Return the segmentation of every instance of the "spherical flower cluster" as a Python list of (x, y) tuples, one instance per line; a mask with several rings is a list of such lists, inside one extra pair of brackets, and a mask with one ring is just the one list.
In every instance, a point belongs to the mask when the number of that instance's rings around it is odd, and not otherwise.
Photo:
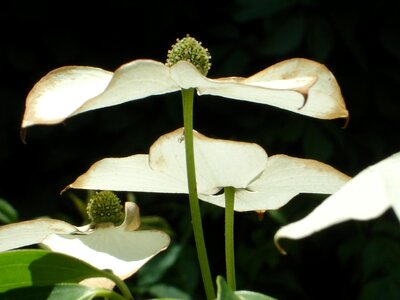
[(113, 192), (107, 191), (102, 191), (96, 193), (89, 201), (87, 207), (87, 212), (90, 219), (93, 225), (104, 223), (113, 223), (115, 226), (121, 223), (123, 219), (123, 207), (120, 200)]
[(176, 63), (180, 61), (187, 61), (191, 63), (205, 76), (206, 76), (211, 66), (210, 60), (211, 56), (207, 48), (203, 47), (201, 42), (198, 41), (194, 38), (188, 35), (182, 39), (177, 39), (177, 41), (168, 52), (167, 60), (166, 65), (170, 67)]

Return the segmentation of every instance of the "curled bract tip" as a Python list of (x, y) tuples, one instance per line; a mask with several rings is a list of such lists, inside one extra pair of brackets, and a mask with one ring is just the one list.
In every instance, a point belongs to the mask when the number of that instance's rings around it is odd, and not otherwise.
[(279, 252), (283, 255), (287, 255), (287, 253), (280, 244), (279, 242), (279, 238), (274, 237), (276, 238), (274, 238), (274, 243)]

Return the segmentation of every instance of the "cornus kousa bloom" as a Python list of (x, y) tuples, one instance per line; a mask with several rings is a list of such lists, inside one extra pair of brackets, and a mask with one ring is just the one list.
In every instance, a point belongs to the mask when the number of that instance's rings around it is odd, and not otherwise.
[(169, 236), (161, 231), (153, 230), (138, 230), (140, 225), (139, 208), (135, 203), (125, 202), (125, 217), (123, 212), (123, 208), (118, 198), (111, 192), (104, 191), (95, 195), (90, 201), (88, 207), (88, 214), (92, 221), (88, 226), (76, 227), (63, 221), (51, 219), (38, 219), (11, 224), (0, 227), (0, 251), (6, 251), (12, 249), (39, 243), (53, 251), (75, 257), (88, 263), (99, 269), (108, 269), (122, 279), (128, 278), (156, 254), (167, 248), (170, 242)]
[(299, 239), (305, 237), (330, 226), (349, 220), (366, 220), (376, 218), (392, 207), (400, 221), (400, 183), (399, 179), (400, 169), (400, 152), (399, 152), (365, 169), (352, 179), (340, 189), (328, 198), (306, 217), (296, 222), (287, 225), (278, 230), (275, 236), (276, 243), (281, 238)]
[[(200, 199), (219, 206), (225, 207), (224, 194), (217, 193), (225, 187), (233, 187), (235, 191), (234, 210), (239, 211), (261, 211), (278, 208), (284, 205), (299, 193), (314, 193), (331, 194), (340, 188), (344, 183), (348, 181), (349, 177), (326, 164), (313, 160), (296, 158), (284, 155), (276, 155), (268, 157), (263, 148), (256, 144), (209, 138), (193, 130), (195, 166), (196, 164), (197, 188)], [(76, 179), (69, 187), (84, 189), (98, 189), (120, 191), (134, 191), (168, 193), (188, 193), (186, 172), (185, 149), (183, 141), (183, 127), (160, 137), (151, 147), (149, 153), (120, 158), (106, 158), (94, 164), (87, 172)]]
[(212, 95), (270, 105), (304, 115), (322, 119), (347, 118), (348, 113), (337, 82), (332, 74), (325, 66), (314, 61), (300, 58), (291, 59), (278, 63), (247, 78), (235, 77), (212, 79), (205, 77), (210, 67), (210, 54), (194, 38), (187, 36), (177, 42), (169, 52), (166, 64), (148, 59), (140, 59), (132, 61), (121, 66), (114, 72), (87, 66), (67, 66), (56, 69), (44, 76), (31, 90), (26, 101), (26, 107), (22, 127), (26, 127), (37, 124), (53, 124), (61, 122), (67, 118), (87, 111), (120, 104), (129, 101), (141, 99), (149, 96), (163, 94), (181, 90), (195, 88), (199, 95)]

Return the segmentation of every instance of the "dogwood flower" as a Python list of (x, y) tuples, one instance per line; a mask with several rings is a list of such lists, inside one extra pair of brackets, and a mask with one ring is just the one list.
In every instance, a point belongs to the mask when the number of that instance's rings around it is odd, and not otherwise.
[[(296, 158), (284, 155), (276, 155), (269, 157), (261, 146), (257, 144), (209, 138), (193, 130), (194, 142), (194, 151), (197, 181), (197, 189), (201, 200), (223, 207), (225, 206), (224, 194), (217, 194), (225, 187), (235, 187), (235, 197), (234, 210), (239, 211), (261, 211), (278, 208), (284, 205), (299, 193), (316, 193), (329, 194), (334, 192), (347, 182), (349, 177), (328, 165), (314, 160)], [(186, 171), (185, 150), (183, 140), (183, 127), (159, 138), (150, 148), (149, 154), (141, 154), (120, 158), (105, 158), (92, 165), (86, 173), (78, 177), (68, 188), (167, 193), (188, 193)]]
[(210, 66), (208, 50), (193, 38), (188, 36), (178, 41), (169, 52), (167, 64), (148, 59), (138, 59), (122, 65), (114, 73), (100, 68), (85, 66), (67, 66), (56, 69), (50, 72), (37, 82), (27, 96), (25, 112), (22, 123), (22, 128), (38, 124), (53, 124), (61, 122), (67, 118), (87, 111), (120, 104), (156, 95), (164, 94), (186, 89), (195, 88), (199, 95), (213, 95), (237, 100), (241, 100), (270, 105), (304, 115), (322, 119), (347, 118), (348, 113), (337, 82), (331, 72), (323, 65), (311, 60), (300, 58), (291, 59), (278, 63), (247, 78), (237, 77), (231, 77), (212, 79), (205, 77)]
[(140, 224), (139, 209), (135, 203), (125, 202), (125, 217), (121, 225), (117, 226), (113, 223), (121, 214), (120, 205), (110, 198), (109, 192), (102, 192), (96, 197), (101, 199), (92, 203), (91, 215), (95, 218), (90, 225), (77, 227), (60, 220), (50, 219), (39, 219), (10, 224), (0, 227), (0, 251), (5, 251), (34, 244), (41, 244), (53, 251), (75, 257), (88, 263), (99, 269), (108, 269), (122, 279), (128, 278), (156, 254), (168, 247), (170, 240), (169, 236), (161, 231), (153, 230), (137, 230)]
[(400, 183), (399, 179), (400, 169), (400, 152), (399, 152), (365, 169), (347, 183), (313, 210), (310, 214), (298, 221), (282, 227), (275, 233), (275, 242), (282, 238), (299, 239), (307, 236), (333, 225), (349, 220), (365, 220), (377, 218), (390, 208), (393, 208), (395, 213), (400, 221)]

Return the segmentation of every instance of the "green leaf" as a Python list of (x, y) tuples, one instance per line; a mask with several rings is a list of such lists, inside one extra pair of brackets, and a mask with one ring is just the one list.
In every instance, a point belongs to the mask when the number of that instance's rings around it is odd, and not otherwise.
[(57, 284), (53, 286), (39, 286), (41, 287), (34, 286), (24, 287), (8, 291), (4, 293), (0, 294), (1, 299), (6, 300), (23, 300), (27, 299), (28, 294), (30, 300), (44, 300), (42, 299), (51, 300), (88, 300), (92, 299), (96, 297), (106, 297), (117, 300), (120, 299), (124, 299), (123, 297), (113, 292), (108, 290), (95, 288), (91, 288), (77, 284), (67, 283), (69, 284)]
[(238, 291), (234, 293), (236, 294), (235, 295), (239, 296), (240, 299), (245, 300), (274, 300), (276, 299), (269, 296), (254, 292), (250, 291)]
[[(84, 201), (78, 197), (78, 196), (71, 192), (70, 192), (67, 194), (70, 199), (71, 199), (75, 206), (78, 211), (84, 220), (84, 223), (88, 223), (89, 219), (87, 214), (86, 207), (87, 206), (86, 201)], [(88, 197), (89, 199), (89, 196)]]
[(333, 47), (333, 43), (334, 39), (333, 34), (333, 30), (330, 23), (324, 18), (318, 15), (316, 15), (309, 19), (309, 22), (307, 28), (307, 43), (308, 51), (312, 54), (312, 58), (320, 62), (325, 61), (328, 57)]
[(241, 298), (235, 294), (228, 286), (226, 282), (223, 277), (219, 276), (218, 276), (216, 281), (217, 283), (217, 300), (241, 300)]
[(106, 277), (112, 280), (109, 273), (99, 270), (88, 264), (70, 256), (43, 250), (17, 250), (0, 253), (0, 292), (4, 292), (13, 289), (32, 286), (47, 286), (59, 283), (77, 283), (86, 278), (95, 277)]
[(7, 224), (19, 221), (18, 220), (18, 214), (16, 210), (5, 200), (0, 198), (0, 222), (6, 224)]
[(181, 245), (173, 245), (168, 251), (161, 254), (157, 256), (141, 268), (139, 272), (138, 281), (138, 285), (142, 286), (145, 285), (150, 285), (155, 283), (160, 280), (161, 277), (167, 272), (169, 268), (173, 266), (179, 257), (182, 249)]
[(274, 300), (276, 299), (269, 296), (254, 292), (250, 291), (237, 291), (233, 292), (228, 286), (225, 281), (223, 277), (219, 276), (217, 278), (217, 300)]
[(150, 293), (155, 296), (159, 297), (163, 297), (165, 299), (174, 299), (189, 300), (191, 299), (189, 295), (183, 291), (173, 286), (165, 284), (157, 284), (152, 286), (151, 286), (148, 291)]
[(300, 45), (303, 39), (305, 28), (305, 15), (298, 13), (300, 14), (290, 14), (286, 16), (281, 16), (272, 22), (273, 21), (269, 20), (265, 23), (266, 37), (264, 42), (260, 43), (259, 52), (264, 55), (271, 56), (281, 55), (285, 55), (297, 49)]
[(256, 0), (236, 0), (236, 11), (233, 15), (236, 21), (241, 22), (246, 22), (253, 21), (259, 19), (264, 19), (272, 16), (290, 8), (296, 5), (300, 1), (294, 0), (266, 0), (262, 1)]
[(172, 298), (152, 298), (150, 299), (148, 300), (182, 300), (184, 299)]

